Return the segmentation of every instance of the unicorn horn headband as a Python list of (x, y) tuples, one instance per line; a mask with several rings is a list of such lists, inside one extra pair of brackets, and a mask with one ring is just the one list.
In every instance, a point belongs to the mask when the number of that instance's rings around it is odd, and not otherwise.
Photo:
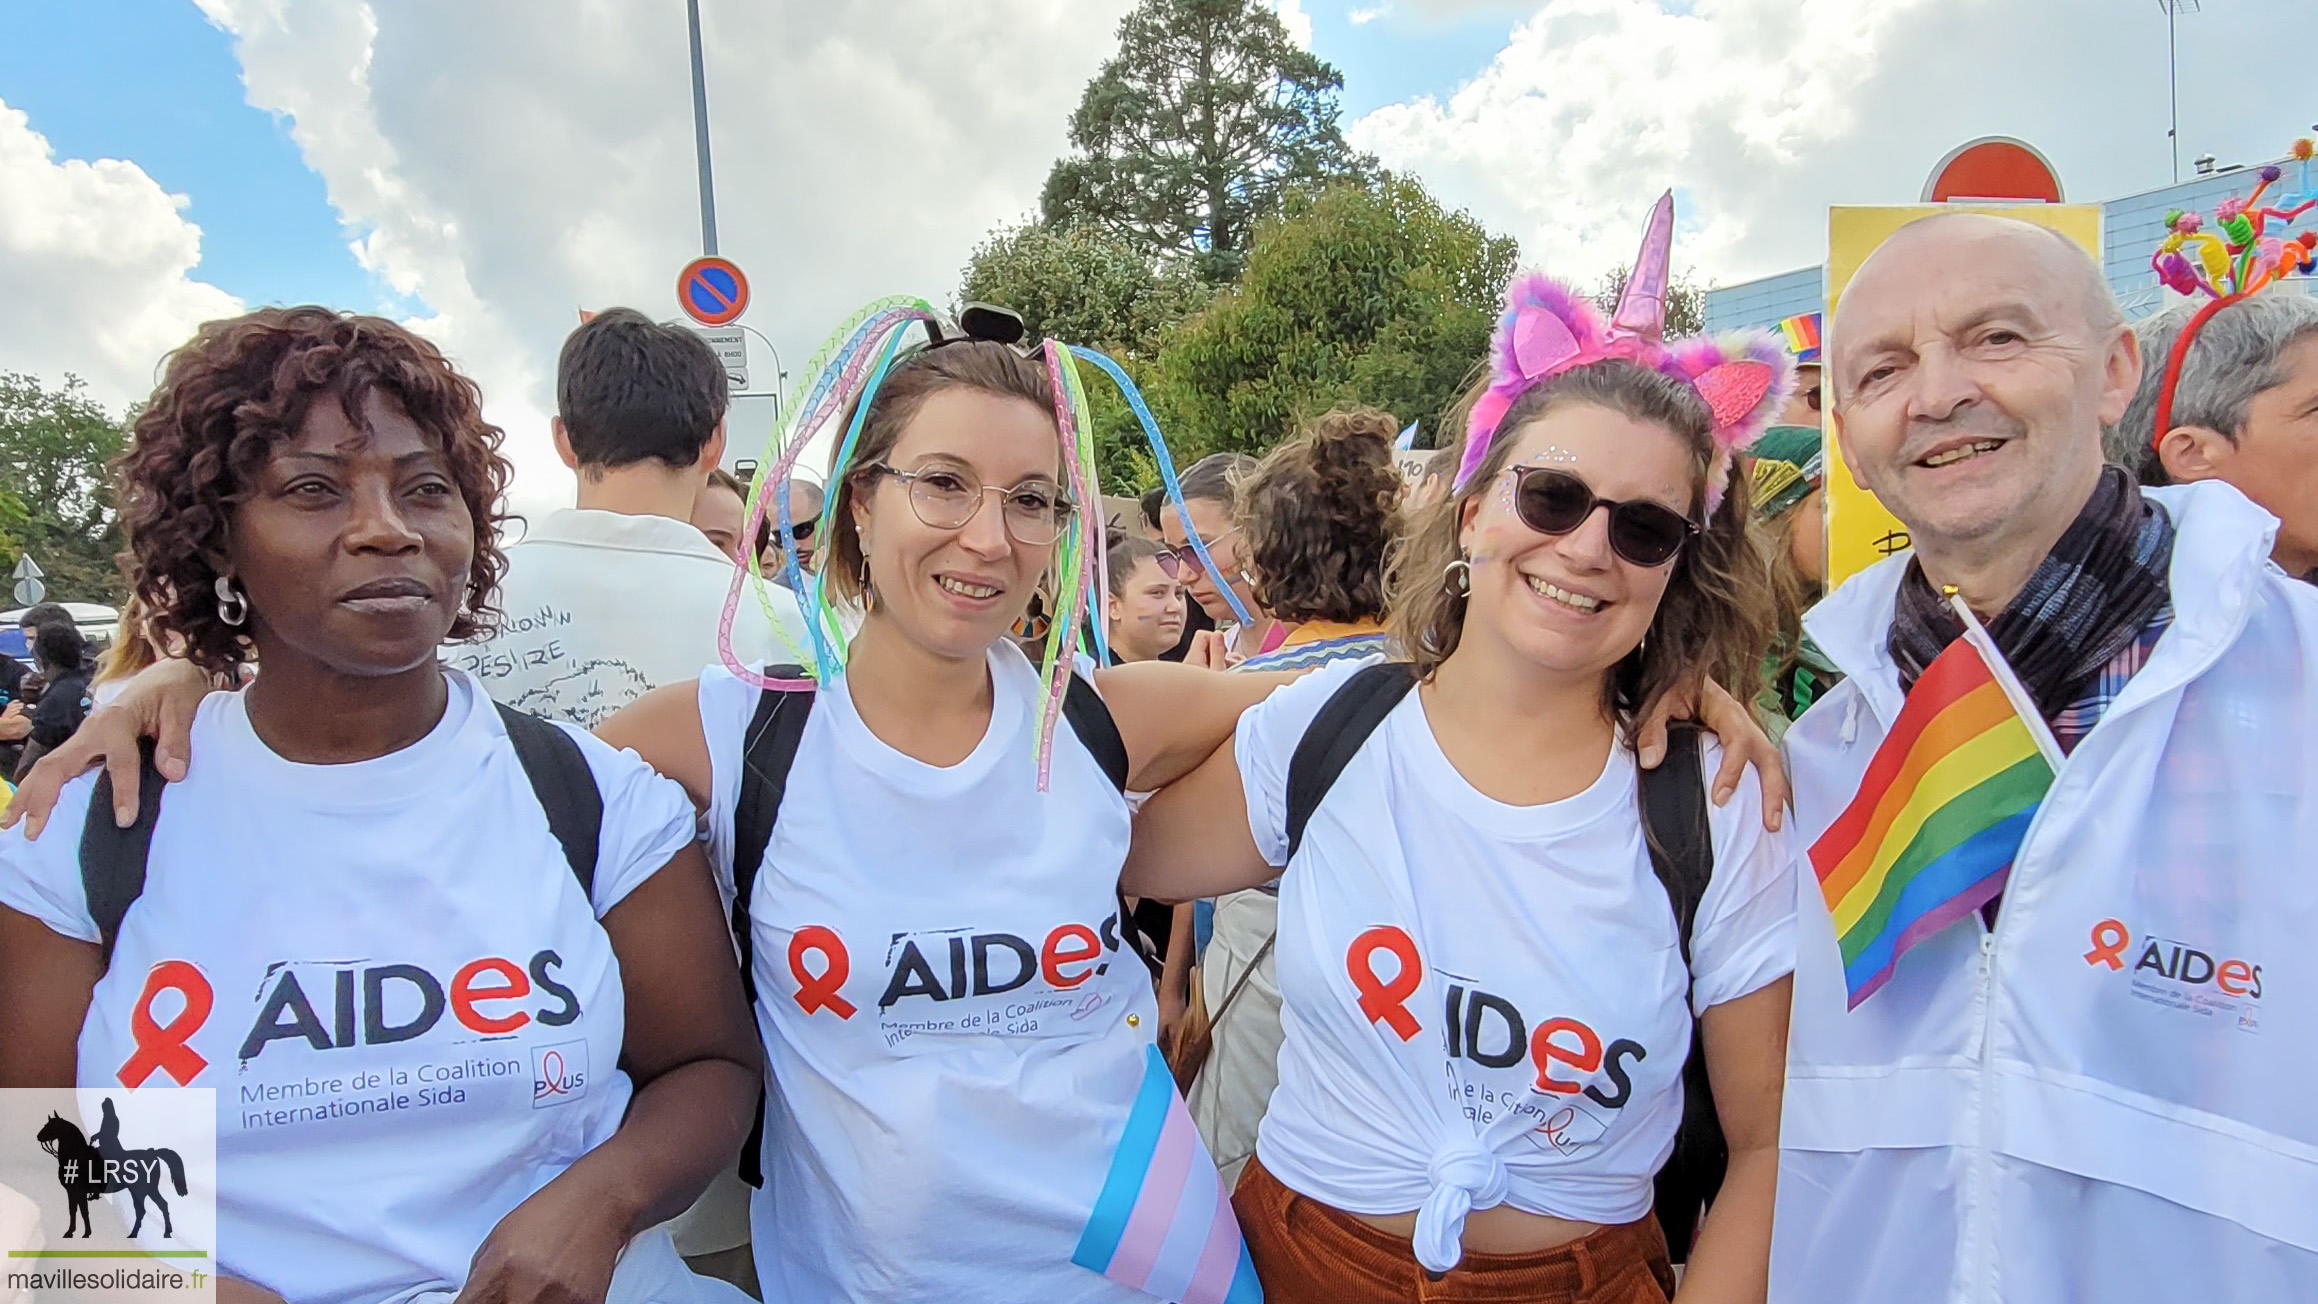
[[(1061, 539), (1050, 571), (1057, 580), (1056, 612), (1040, 662), (1044, 706), (1037, 734), (1038, 789), (1047, 789), (1053, 734), (1088, 615), (1097, 664), (1107, 661), (1108, 596), (1106, 547), (1091, 418), (1078, 361), (1091, 362), (1119, 386), (1148, 438), (1170, 498), (1187, 527), (1191, 519), (1166, 442), (1134, 382), (1118, 364), (1098, 351), (1050, 339), (1026, 348), (1020, 315), (987, 304), (963, 304), (955, 323), (945, 322), (923, 299), (883, 299), (861, 310), (824, 345), (803, 373), (814, 378), (790, 396), (788, 426), (775, 429), (750, 492), (744, 538), (754, 538), (770, 514), (780, 535), (786, 586), (804, 616), (811, 647), (792, 647), (808, 679), (775, 679), (741, 663), (732, 650), (731, 632), (743, 588), (752, 579), (769, 620), (773, 610), (758, 558), (751, 554), (735, 569), (720, 621), (719, 657), (735, 676), (762, 689), (804, 690), (841, 672), (847, 655), (843, 623), (828, 598), (822, 573), (805, 576), (797, 559), (788, 495), (800, 457), (817, 432), (851, 401), (854, 410), (830, 465), (839, 473), (849, 464), (877, 390), (901, 357), (910, 327), (921, 326), (927, 339), (920, 352), (969, 338), (1002, 344), (1042, 363), (1051, 385), (1071, 496), (1078, 505), (1073, 526)], [(1196, 530), (1189, 532), (1191, 547), (1213, 574), (1217, 570)], [(1248, 615), (1226, 587), (1223, 593), (1244, 622)]]
[(1710, 517), (1722, 504), (1733, 452), (1761, 435), (1794, 386), (1795, 361), (1772, 333), (1758, 330), (1663, 343), (1673, 220), (1673, 196), (1668, 190), (1652, 209), (1637, 258), (1612, 317), (1604, 323), (1586, 297), (1536, 271), (1515, 278), (1492, 342), (1492, 382), (1468, 417), (1466, 444), (1453, 488), (1461, 492), (1485, 463), (1507, 412), (1525, 393), (1565, 372), (1600, 361), (1621, 360), (1666, 374), (1695, 388), (1712, 412), (1714, 455), (1708, 474), (1707, 513)]
[(2249, 197), (2231, 195), (2215, 207), (2217, 233), (2204, 230), (2204, 218), (2194, 211), (2175, 211), (2167, 216), (2168, 234), (2152, 256), (2152, 267), (2165, 285), (2183, 295), (2205, 294), (2209, 301), (2185, 323), (2172, 344), (2158, 393), (2151, 439), (2153, 448), (2172, 427), (2172, 406), (2189, 347), (2202, 328), (2222, 310), (2290, 274), (2310, 275), (2318, 258), (2318, 233), (2307, 229), (2291, 240), (2268, 232), (2273, 220), (2282, 230), (2318, 206), (2318, 191), (2312, 188), (2310, 165), (2318, 143), (2303, 137), (2294, 142), (2290, 156), (2299, 163), (2299, 191), (2264, 204), (2266, 191), (2283, 178), (2283, 168), (2273, 163), (2259, 170), (2259, 183)]

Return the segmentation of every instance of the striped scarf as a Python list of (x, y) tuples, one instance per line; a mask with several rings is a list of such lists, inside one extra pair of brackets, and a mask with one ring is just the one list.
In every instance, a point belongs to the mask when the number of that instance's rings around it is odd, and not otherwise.
[[(2141, 634), (2169, 598), (2168, 572), (2176, 533), (2170, 519), (2158, 505), (2144, 498), (2130, 476), (2120, 467), (2106, 466), (2088, 502), (2018, 594), (1988, 626), (1990, 635), (2048, 721), (2077, 701), (2111, 661)], [(1902, 690), (1911, 689), (1919, 675), (1962, 631), (1961, 620), (1923, 573), (1919, 560), (1911, 560), (1901, 585), (1888, 647), (1900, 670)]]

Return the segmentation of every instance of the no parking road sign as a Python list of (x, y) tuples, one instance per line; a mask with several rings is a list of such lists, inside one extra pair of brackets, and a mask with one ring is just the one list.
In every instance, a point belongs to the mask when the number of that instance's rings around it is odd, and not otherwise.
[(691, 261), (680, 273), (677, 286), (679, 302), (684, 311), (697, 322), (707, 326), (723, 326), (737, 320), (746, 309), (749, 299), (748, 282), (736, 264), (722, 257), (708, 256)]

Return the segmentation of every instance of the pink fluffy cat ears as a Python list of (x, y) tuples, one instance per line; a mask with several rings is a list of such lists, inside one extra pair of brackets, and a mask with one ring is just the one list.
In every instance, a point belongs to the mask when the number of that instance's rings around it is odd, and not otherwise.
[(1715, 456), (1708, 478), (1707, 514), (1720, 508), (1732, 453), (1760, 436), (1792, 390), (1796, 364), (1774, 334), (1763, 330), (1663, 343), (1673, 212), (1670, 190), (1654, 206), (1637, 259), (1614, 314), (1604, 323), (1589, 300), (1538, 272), (1525, 273), (1514, 280), (1492, 344), (1492, 384), (1473, 408), (1455, 487), (1461, 491), (1483, 464), (1504, 415), (1525, 392), (1555, 376), (1590, 363), (1621, 358), (1693, 385), (1713, 413)]

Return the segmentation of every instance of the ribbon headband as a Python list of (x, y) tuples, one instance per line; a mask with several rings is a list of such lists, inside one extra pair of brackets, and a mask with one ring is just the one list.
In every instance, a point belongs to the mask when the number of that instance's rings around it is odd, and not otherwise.
[[(823, 572), (806, 575), (797, 559), (795, 526), (788, 503), (798, 461), (811, 441), (850, 401), (854, 409), (830, 464), (837, 475), (849, 466), (877, 391), (891, 371), (916, 354), (967, 340), (1000, 343), (1042, 367), (1050, 383), (1070, 492), (1079, 507), (1051, 562), (1056, 610), (1040, 660), (1044, 707), (1036, 736), (1039, 790), (1048, 788), (1052, 740), (1083, 629), (1090, 632), (1097, 665), (1108, 662), (1107, 549), (1091, 419), (1079, 361), (1091, 362), (1119, 386), (1146, 434), (1169, 496), (1186, 525), (1192, 548), (1212, 574), (1218, 571), (1195, 530), (1165, 441), (1134, 383), (1116, 363), (1097, 351), (1052, 340), (1026, 347), (1020, 315), (991, 305), (967, 303), (952, 324), (921, 299), (891, 297), (862, 309), (823, 346), (803, 373), (814, 379), (791, 394), (782, 411), (793, 415), (786, 425), (775, 429), (750, 491), (743, 537), (755, 539), (769, 516), (779, 534), (786, 587), (804, 617), (810, 646), (792, 648), (808, 679), (774, 679), (739, 661), (731, 644), (743, 587), (754, 579), (759, 602), (781, 636), (759, 559), (753, 553), (735, 568), (719, 624), (720, 659), (736, 677), (761, 689), (801, 691), (841, 674), (847, 657), (846, 623), (828, 597)], [(904, 350), (911, 326), (922, 327), (926, 342), (914, 350)], [(1223, 594), (1244, 621), (1247, 615), (1227, 586)]]
[[(2294, 142), (2289, 155), (2298, 163), (2299, 191), (2264, 204), (2265, 193), (2284, 176), (2284, 168), (2273, 163), (2260, 169), (2259, 182), (2250, 196), (2229, 195), (2215, 207), (2215, 231), (2206, 231), (2201, 213), (2177, 210), (2166, 216), (2167, 235), (2152, 256), (2152, 267), (2164, 285), (2184, 296), (2206, 295), (2209, 301), (2185, 323), (2173, 342), (2158, 393), (2151, 439), (2153, 448), (2172, 427), (2172, 406), (2190, 345), (2205, 325), (2221, 310), (2292, 274), (2310, 275), (2318, 261), (2318, 231), (2305, 230), (2288, 240), (2282, 231), (2318, 206), (2318, 191), (2311, 185), (2311, 165), (2318, 143), (2306, 137)], [(2268, 230), (2273, 220), (2281, 229), (2277, 235)]]
[(1468, 416), (1466, 442), (1453, 487), (1462, 492), (1485, 462), (1505, 415), (1524, 394), (1557, 376), (1597, 361), (1622, 360), (1672, 377), (1694, 387), (1712, 413), (1714, 453), (1707, 485), (1708, 516), (1722, 505), (1732, 453), (1760, 435), (1794, 386), (1795, 359), (1772, 332), (1752, 331), (1663, 343), (1673, 212), (1670, 190), (1654, 206), (1636, 261), (1614, 313), (1605, 323), (1585, 296), (1538, 272), (1519, 275), (1510, 287), (1492, 346), (1492, 381)]

